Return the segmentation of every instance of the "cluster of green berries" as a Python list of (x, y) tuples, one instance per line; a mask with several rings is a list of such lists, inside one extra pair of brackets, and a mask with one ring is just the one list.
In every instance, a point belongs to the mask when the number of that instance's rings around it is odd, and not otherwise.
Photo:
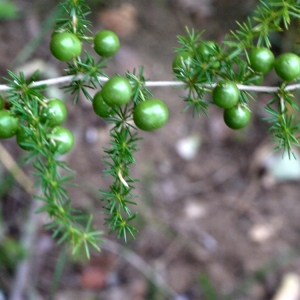
[[(50, 48), (52, 55), (59, 60), (67, 62), (81, 55), (82, 49), (82, 43), (80, 39), (74, 34), (69, 32), (54, 32), (51, 37)], [(120, 42), (118, 36), (114, 32), (107, 30), (102, 30), (97, 33), (93, 39), (94, 47), (95, 52), (99, 55), (103, 57), (110, 57), (114, 55), (119, 50), (120, 46)]]
[(216, 55), (217, 53), (217, 44), (212, 41), (202, 41), (195, 49), (194, 53), (188, 52), (181, 52), (174, 57), (172, 65), (173, 69), (175, 75), (179, 75), (182, 69), (186, 70), (192, 68), (195, 61), (201, 61), (201, 66), (204, 70), (206, 68), (219, 69), (221, 65)]
[[(255, 47), (248, 53), (248, 66), (251, 73), (258, 76), (259, 80), (254, 83), (261, 84), (263, 80), (263, 76), (270, 72), (274, 68), (276, 73), (283, 81), (288, 82), (295, 80), (300, 76), (300, 57), (293, 53), (285, 53), (276, 58), (270, 49), (263, 47)], [(214, 104), (224, 109), (223, 117), (226, 125), (232, 129), (240, 129), (245, 127), (250, 121), (251, 117), (251, 113), (246, 104), (241, 101), (241, 94), (236, 83), (231, 80), (224, 79), (219, 81), (212, 91), (212, 97)], [(219, 51), (219, 47), (214, 41), (201, 41), (195, 50), (193, 54), (189, 52), (181, 52), (174, 57), (173, 64), (173, 70), (175, 75), (180, 78), (181, 72), (191, 69), (196, 64), (203, 69), (210, 68), (217, 76), (221, 66), (221, 61), (218, 57)]]
[[(93, 99), (93, 108), (96, 114), (103, 118), (111, 118), (116, 112), (118, 108), (129, 103), (132, 98), (132, 86), (129, 80), (124, 77), (115, 75), (102, 85), (102, 89), (96, 93)], [(164, 125), (167, 122), (169, 114), (168, 109), (164, 102), (159, 99), (154, 98), (152, 99), (147, 99), (134, 105), (133, 112), (133, 119), (136, 126), (141, 130), (150, 131), (158, 129)], [(52, 36), (50, 45), (50, 49), (54, 57), (62, 61), (69, 61), (80, 55), (82, 50), (82, 44), (80, 40), (75, 34), (68, 32), (55, 32)], [(120, 42), (118, 36), (113, 32), (109, 30), (102, 30), (97, 33), (93, 39), (93, 46), (96, 53), (102, 57), (111, 57), (116, 54), (120, 47)]]
[[(117, 108), (128, 103), (131, 99), (132, 95), (132, 87), (128, 79), (120, 76), (111, 77), (103, 86), (101, 90), (96, 93), (93, 99), (93, 109), (97, 115), (103, 118), (109, 118), (113, 116), (115, 112), (114, 108)], [(151, 98), (138, 103), (133, 110), (133, 120), (137, 128), (146, 131), (152, 131), (160, 128), (167, 122), (169, 114), (168, 109), (165, 103), (159, 99)]]
[(240, 99), (240, 92), (238, 88), (235, 83), (229, 80), (221, 80), (216, 86), (213, 90), (212, 97), (215, 104), (220, 107), (224, 109), (223, 116), (225, 124), (230, 128), (235, 130), (243, 128), (249, 123), (251, 117), (251, 113), (247, 106), (240, 104), (239, 97)]
[[(60, 125), (66, 120), (67, 114), (67, 110), (65, 105), (61, 100), (54, 98), (48, 99), (43, 101), (39, 108), (39, 115), (37, 119), (33, 117), (32, 123), (21, 126), (18, 116), (14, 114), (9, 110), (5, 109), (4, 101), (1, 96), (0, 107), (1, 107), (0, 114), (0, 139), (6, 139), (15, 136), (18, 145), (23, 149), (29, 151), (33, 150), (36, 147), (43, 146), (40, 141), (43, 140), (48, 142), (50, 146), (49, 148), (55, 153), (59, 154), (63, 154), (71, 150), (74, 144), (74, 138), (72, 133), (66, 128)], [(41, 133), (37, 131), (36, 127), (37, 121), (45, 127), (47, 133), (46, 136), (39, 136)]]

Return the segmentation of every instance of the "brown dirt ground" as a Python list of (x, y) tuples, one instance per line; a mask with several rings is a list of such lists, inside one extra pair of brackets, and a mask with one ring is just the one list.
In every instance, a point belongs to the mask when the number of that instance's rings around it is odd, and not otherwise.
[[(170, 109), (170, 120), (164, 128), (154, 133), (141, 133), (143, 140), (136, 156), (137, 165), (132, 168), (133, 177), (141, 179), (137, 186), (139, 216), (137, 222), (139, 233), (136, 240), (130, 240), (126, 245), (136, 256), (130, 257), (122, 252), (116, 255), (112, 245), (105, 247), (101, 254), (94, 253), (91, 262), (84, 261), (74, 262), (69, 256), (54, 299), (97, 299), (114, 300), (163, 299), (190, 300), (212, 299), (257, 300), (272, 299), (284, 275), (292, 271), (300, 275), (299, 238), (300, 226), (299, 181), (276, 181), (265, 169), (263, 163), (273, 148), (265, 123), (261, 121), (263, 97), (258, 97), (252, 108), (254, 117), (250, 127), (240, 132), (232, 132), (224, 127), (220, 110), (213, 107), (209, 109), (209, 117), (192, 118), (190, 113), (180, 114), (184, 104), (179, 100), (184, 91), (170, 88), (156, 88), (151, 90), (157, 98), (164, 99)], [(234, 19), (242, 20), (253, 6), (252, 1), (161, 1), (133, 0), (124, 2), (121, 10), (118, 2), (113, 2), (113, 7), (119, 12), (103, 11), (96, 5), (92, 16), (96, 31), (104, 26), (118, 31), (122, 39), (122, 49), (109, 65), (108, 74), (119, 73), (144, 65), (146, 75), (153, 80), (172, 80), (171, 67), (173, 47), (177, 46), (176, 35), (184, 33), (184, 25), (200, 30), (206, 29), (205, 38), (220, 41), (229, 29), (235, 28)], [(95, 224), (105, 231), (98, 188), (108, 187), (109, 179), (102, 177), (103, 164), (101, 160), (102, 146), (107, 145), (109, 127), (94, 114), (87, 100), (82, 99), (76, 108), (69, 104), (70, 114), (68, 125), (75, 132), (77, 146), (67, 158), (76, 173), (75, 180), (80, 187), (69, 190), (73, 204), (95, 214)], [(5, 76), (19, 50), (38, 33), (47, 9), (43, 5), (44, 1), (28, 6), (28, 1), (20, 0), (16, 4), (22, 9), (22, 16), (16, 20), (2, 21), (0, 25), (0, 73)], [(39, 299), (48, 299), (55, 265), (61, 252), (61, 248), (52, 243), (48, 233), (40, 228), (34, 254), (32, 287), (37, 293)], [(18, 235), (22, 230), (23, 213), (30, 201), (18, 184), (13, 184), (3, 197), (2, 208), (7, 230)], [(147, 281), (144, 273), (148, 270), (138, 259), (143, 260), (156, 271), (176, 294), (178, 298), (160, 296)], [(34, 58), (40, 58), (59, 75), (62, 65), (50, 57), (47, 47), (50, 33), (46, 33), (41, 43), (27, 61), (32, 66)], [(178, 142), (187, 137), (192, 137), (201, 140), (196, 156), (189, 160), (182, 158), (177, 151)], [(205, 297), (205, 286), (199, 284), (204, 275), (208, 277), (218, 296)], [(7, 292), (12, 287), (13, 275), (4, 273), (0, 277), (0, 289)], [(4, 141), (3, 144), (15, 158), (21, 154), (13, 141)], [(135, 263), (142, 267), (142, 273), (135, 268)], [(97, 280), (93, 288), (88, 288), (93, 280)], [(7, 172), (1, 167), (2, 179)], [(106, 236), (114, 242), (114, 236)], [(272, 74), (268, 80), (273, 81)]]

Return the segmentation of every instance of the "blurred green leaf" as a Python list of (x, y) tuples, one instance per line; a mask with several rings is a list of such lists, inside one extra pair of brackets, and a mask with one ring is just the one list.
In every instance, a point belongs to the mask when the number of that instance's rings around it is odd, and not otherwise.
[(0, 246), (0, 265), (5, 265), (8, 269), (12, 270), (17, 266), (18, 262), (24, 258), (26, 254), (24, 249), (21, 244), (17, 241), (11, 238), (6, 238)]
[(0, 19), (12, 19), (17, 17), (18, 13), (18, 11), (16, 5), (11, 1), (0, 0)]
[(199, 279), (199, 284), (201, 288), (201, 290), (204, 296), (205, 300), (216, 300), (218, 299), (218, 295), (216, 289), (213, 284), (210, 278), (207, 274), (203, 273), (204, 274), (200, 274)]

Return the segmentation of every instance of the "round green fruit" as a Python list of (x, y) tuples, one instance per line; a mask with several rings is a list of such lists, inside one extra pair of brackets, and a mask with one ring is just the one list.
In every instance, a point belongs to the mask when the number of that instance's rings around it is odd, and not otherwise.
[(249, 82), (253, 85), (260, 85), (262, 84), (264, 79), (264, 75), (262, 74), (257, 74), (257, 73), (255, 74), (253, 73), (254, 76), (251, 78), (251, 82)]
[(244, 128), (249, 122), (251, 118), (251, 113), (247, 107), (239, 105), (232, 107), (224, 110), (223, 117), (225, 124), (230, 128), (236, 130)]
[(116, 54), (120, 47), (120, 42), (118, 37), (113, 31), (107, 30), (102, 30), (97, 33), (94, 38), (94, 48), (97, 54), (103, 57), (110, 57)]
[(296, 79), (300, 76), (300, 57), (297, 55), (293, 53), (285, 53), (281, 55), (275, 60), (275, 70), (278, 76), (281, 78), (285, 81), (292, 81)]
[(124, 77), (118, 76), (113, 76), (103, 85), (102, 90), (102, 95), (104, 102), (108, 105), (112, 107), (115, 106), (121, 106), (129, 102), (131, 98), (132, 94), (132, 87), (128, 79)]
[(169, 112), (167, 107), (165, 103), (159, 99), (153, 98), (155, 99), (149, 99), (138, 104), (135, 106), (133, 114), (133, 119), (136, 126), (140, 129), (146, 131), (150, 131), (158, 129), (162, 127), (167, 121), (169, 116)]
[(264, 75), (271, 71), (274, 65), (275, 59), (274, 55), (271, 50), (265, 47), (256, 47), (258, 48), (253, 48), (251, 52), (249, 54), (249, 59), (251, 68), (256, 72), (258, 72), (264, 74)]
[(214, 103), (218, 106), (222, 108), (229, 108), (234, 106), (238, 103), (240, 95), (240, 92), (235, 83), (231, 81), (227, 80), (221, 80), (217, 85), (213, 90), (213, 91), (212, 95)]
[(23, 127), (17, 132), (16, 136), (16, 140), (18, 145), (24, 150), (28, 151), (33, 150), (32, 143), (32, 137), (27, 130)]
[(72, 148), (74, 144), (74, 137), (71, 131), (66, 128), (59, 126), (54, 128), (53, 128), (49, 136), (50, 140), (53, 145), (53, 151), (59, 154), (64, 154), (70, 151)]
[(188, 52), (182, 52), (178, 54), (177, 54), (173, 60), (172, 64), (173, 72), (176, 74), (180, 74), (181, 70), (182, 69), (186, 70), (190, 68), (192, 64), (193, 56)]
[(60, 125), (66, 120), (67, 116), (67, 109), (65, 105), (61, 100), (53, 98), (46, 102), (46, 106), (42, 109), (41, 113), (40, 120), (42, 123), (46, 123), (50, 127), (54, 127)]
[(19, 124), (19, 119), (9, 112), (10, 111), (4, 110), (0, 110), (0, 139), (3, 139), (10, 138), (16, 134), (18, 130)]
[(114, 113), (114, 111), (112, 107), (106, 104), (106, 103), (103, 99), (101, 90), (94, 95), (92, 104), (94, 112), (99, 116), (103, 118), (107, 118), (111, 117)]
[(50, 45), (50, 50), (53, 56), (59, 60), (62, 61), (67, 61), (71, 60), (75, 57), (80, 55), (82, 50), (82, 44), (81, 42), (75, 34), (67, 32), (56, 32), (52, 35)]
[(203, 62), (210, 63), (213, 69), (219, 69), (220, 67), (220, 62), (216, 60), (215, 56), (217, 47), (217, 45), (215, 42), (211, 41), (202, 41), (198, 47), (196, 48), (196, 52), (200, 57)]

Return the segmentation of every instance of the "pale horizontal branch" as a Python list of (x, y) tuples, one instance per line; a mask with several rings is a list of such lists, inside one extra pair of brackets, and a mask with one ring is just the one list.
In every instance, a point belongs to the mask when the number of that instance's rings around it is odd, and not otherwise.
[[(55, 85), (61, 85), (65, 84), (78, 80), (82, 79), (85, 75), (79, 75), (75, 77), (72, 75), (67, 76), (63, 76), (34, 82), (30, 86), (35, 87), (44, 85), (48, 86)], [(265, 86), (252, 86), (237, 84), (237, 86), (240, 90), (258, 92), (269, 93), (273, 93), (278, 91), (279, 87)], [(178, 86), (178, 87), (187, 85), (183, 82), (179, 81), (146, 81), (145, 85), (148, 87), (173, 87)], [(300, 83), (296, 84), (292, 84), (285, 87), (285, 90), (288, 91), (300, 89)], [(0, 91), (7, 91), (12, 88), (7, 85), (0, 84)], [(210, 89), (214, 88), (217, 84), (200, 84), (200, 86)], [(103, 76), (98, 76), (100, 81), (104, 82), (108, 80), (108, 78)]]

